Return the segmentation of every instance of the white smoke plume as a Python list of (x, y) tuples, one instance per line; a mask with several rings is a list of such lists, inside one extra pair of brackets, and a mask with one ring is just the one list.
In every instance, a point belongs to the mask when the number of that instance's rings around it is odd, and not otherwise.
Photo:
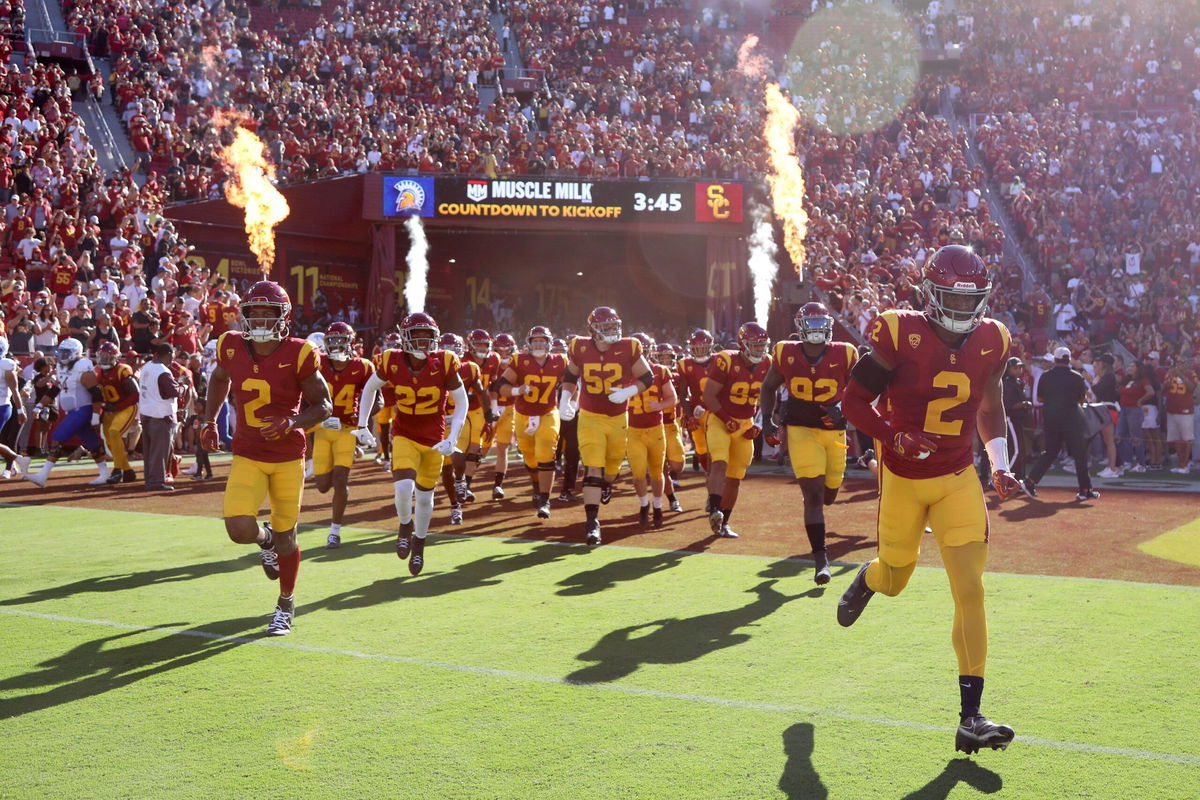
[(748, 266), (751, 274), (752, 282), (755, 321), (766, 328), (767, 321), (778, 270), (776, 258), (778, 248), (774, 238), (774, 231), (770, 209), (757, 202), (751, 204), (752, 230), (749, 239)]
[(406, 218), (405, 227), (410, 239), (410, 247), (406, 256), (408, 273), (404, 288), (404, 293), (407, 313), (424, 312), (428, 287), (428, 259), (429, 243), (420, 217), (415, 215)]

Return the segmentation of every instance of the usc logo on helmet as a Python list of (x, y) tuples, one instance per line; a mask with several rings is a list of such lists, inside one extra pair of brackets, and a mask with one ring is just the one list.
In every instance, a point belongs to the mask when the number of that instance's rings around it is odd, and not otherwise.
[(724, 186), (717, 184), (711, 184), (706, 189), (706, 202), (713, 218), (723, 220), (728, 219), (731, 215), (730, 209), (732, 204), (726, 196)]

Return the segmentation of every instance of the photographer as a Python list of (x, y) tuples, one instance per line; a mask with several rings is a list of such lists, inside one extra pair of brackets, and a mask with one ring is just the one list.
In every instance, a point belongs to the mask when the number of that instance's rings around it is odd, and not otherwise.
[(1038, 385), (1038, 397), (1043, 401), (1043, 419), (1045, 431), (1045, 450), (1035, 464), (1025, 484), (1027, 490), (1036, 497), (1036, 485), (1042, 478), (1064, 445), (1074, 462), (1078, 487), (1077, 500), (1097, 499), (1100, 495), (1091, 486), (1084, 435), (1085, 425), (1081, 404), (1086, 398), (1088, 386), (1082, 375), (1071, 368), (1071, 350), (1066, 347), (1058, 347), (1054, 352), (1054, 367), (1042, 375)]
[(1023, 378), (1025, 366), (1021, 359), (1016, 356), (1009, 358), (1002, 381), (1003, 403), (1009, 424), (1009, 442), (1010, 451), (1013, 455), (1011, 470), (1020, 480), (1025, 481), (1032, 440), (1032, 403), (1029, 399), (1027, 387)]

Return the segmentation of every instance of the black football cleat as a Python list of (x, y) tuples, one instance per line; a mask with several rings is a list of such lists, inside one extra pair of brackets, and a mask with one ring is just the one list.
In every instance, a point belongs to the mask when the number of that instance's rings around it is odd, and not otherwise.
[(412, 548), (414, 524), (411, 520), (406, 523), (400, 523), (395, 547), (397, 555), (401, 560), (406, 560), (409, 556)]
[(423, 568), (424, 559), (423, 554), (425, 546), (425, 539), (416, 537), (412, 537), (411, 557), (409, 559), (409, 571), (411, 575), (416, 576), (420, 574)]
[(536, 516), (540, 519), (549, 519), (551, 515), (551, 511), (549, 494), (539, 496), (536, 507)]
[(650, 510), (649, 506), (640, 506), (639, 511), (638, 520), (641, 527), (645, 528), (649, 526), (650, 518)]
[(862, 566), (850, 585), (839, 600), (837, 615), (838, 623), (844, 627), (848, 627), (854, 624), (875, 592), (868, 587), (866, 581), (866, 574), (870, 561)]
[(291, 633), (295, 611), (293, 598), (285, 599), (281, 597), (278, 601), (270, 622), (265, 632), (269, 636), (283, 636)]
[(815, 571), (814, 578), (814, 582), (818, 585), (824, 586), (830, 582), (831, 578), (831, 573), (830, 566), (826, 550), (814, 551), (814, 567)]
[(131, 469), (123, 470), (122, 475), (122, 483), (133, 483), (137, 482), (136, 472)]
[(596, 546), (602, 544), (600, 526), (598, 521), (591, 521), (586, 524), (585, 543), (589, 546)]
[(1033, 498), (1037, 498), (1038, 496), (1036, 485), (1032, 480), (1025, 478), (1021, 484), (1023, 492), (1029, 497)]
[(262, 548), (260, 545), (260, 558), (262, 567), (266, 577), (270, 580), (278, 580), (279, 576), (278, 561), (278, 557), (274, 547), (273, 536), (273, 532), (269, 523), (263, 523), (263, 526), (272, 537), (272, 545), (268, 548)]
[(676, 498), (671, 498), (669, 510), (674, 513), (682, 513), (684, 509), (682, 507)]
[(1077, 501), (1083, 502), (1088, 500), (1099, 499), (1100, 495), (1099, 491), (1093, 489), (1086, 492), (1077, 493), (1076, 498)]
[(1011, 727), (994, 723), (980, 713), (961, 721), (956, 733), (955, 750), (973, 754), (984, 748), (1004, 750), (1013, 741), (1015, 734)]
[(556, 498), (558, 502), (571, 503), (580, 502), (580, 497), (565, 489), (561, 491), (561, 492), (557, 498)]
[(108, 485), (118, 485), (122, 483), (124, 479), (122, 470), (115, 470), (105, 482)]
[(652, 511), (652, 524), (654, 529), (660, 529), (664, 526), (663, 515), (663, 509), (660, 507), (655, 507)]

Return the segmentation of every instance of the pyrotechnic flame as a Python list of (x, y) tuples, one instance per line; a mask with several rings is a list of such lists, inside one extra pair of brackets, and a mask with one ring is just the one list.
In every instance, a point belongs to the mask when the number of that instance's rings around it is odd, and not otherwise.
[(411, 242), (406, 258), (408, 273), (404, 288), (405, 301), (408, 313), (424, 312), (428, 285), (428, 256), (429, 245), (420, 216), (413, 215), (405, 219), (405, 227)]
[(752, 55), (751, 51), (757, 46), (759, 39), (757, 35), (749, 34), (738, 49), (737, 66), (739, 72), (748, 77), (758, 77), (765, 74), (768, 64), (767, 57), (760, 55)]
[(764, 94), (768, 112), (764, 135), (768, 146), (771, 170), (767, 177), (770, 186), (774, 211), (784, 228), (784, 245), (795, 267), (798, 276), (802, 276), (805, 253), (804, 241), (809, 218), (803, 206), (805, 191), (804, 176), (794, 147), (794, 132), (799, 122), (799, 112), (782, 93), (777, 83), (767, 84)]
[(755, 322), (766, 328), (774, 285), (776, 280), (778, 269), (776, 258), (778, 250), (768, 208), (758, 203), (751, 203), (752, 230), (749, 239), (749, 250), (748, 265), (752, 278)]
[(248, 235), (250, 248), (257, 257), (264, 277), (270, 273), (275, 256), (274, 228), (290, 214), (290, 209), (284, 197), (271, 182), (275, 175), (274, 166), (267, 161), (264, 154), (264, 145), (256, 135), (247, 129), (239, 127), (235, 133), (234, 142), (222, 151), (222, 158), (230, 169), (230, 175), (225, 184), (226, 199), (234, 205), (245, 210), (245, 229)]

